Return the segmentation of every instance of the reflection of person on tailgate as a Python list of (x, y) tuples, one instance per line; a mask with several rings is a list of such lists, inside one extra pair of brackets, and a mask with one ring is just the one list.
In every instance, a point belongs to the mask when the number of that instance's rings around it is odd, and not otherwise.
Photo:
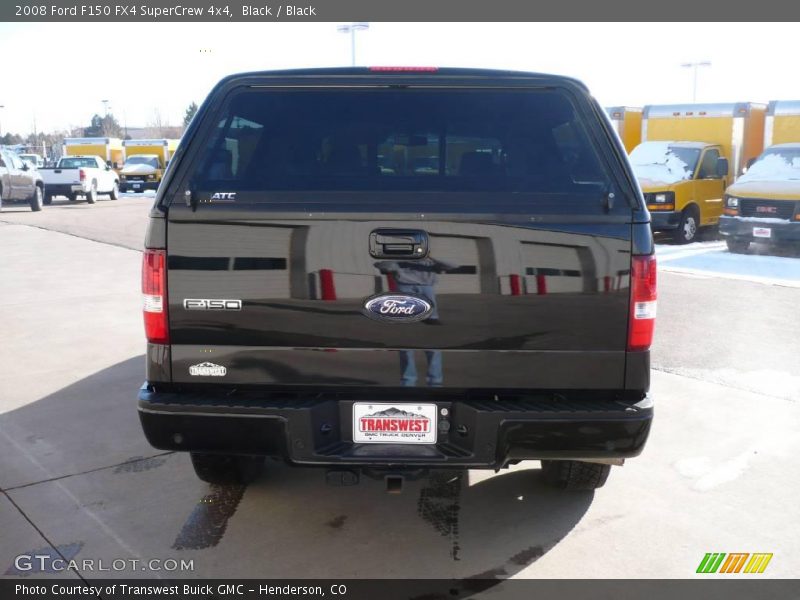
[[(438, 275), (456, 269), (456, 265), (429, 257), (423, 259), (411, 261), (379, 261), (374, 264), (382, 273), (392, 276), (395, 282), (396, 291), (419, 296), (429, 301), (433, 308), (429, 317), (421, 322), (428, 325), (440, 325), (438, 309), (435, 294), (435, 287), (438, 280)], [(425, 350), (428, 367), (426, 380), (428, 386), (441, 386), (443, 381), (441, 351), (431, 350)], [(403, 386), (415, 386), (417, 381), (417, 373), (413, 350), (400, 350), (401, 382)]]

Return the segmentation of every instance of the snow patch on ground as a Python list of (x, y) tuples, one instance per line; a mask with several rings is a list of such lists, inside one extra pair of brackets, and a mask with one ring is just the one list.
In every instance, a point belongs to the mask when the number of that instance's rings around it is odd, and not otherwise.
[(690, 487), (696, 491), (705, 492), (738, 479), (750, 468), (750, 461), (759, 457), (786, 457), (800, 438), (800, 432), (788, 435), (765, 437), (755, 441), (747, 446), (743, 451), (730, 458), (716, 462), (708, 456), (690, 457), (678, 460), (672, 465), (681, 476), (695, 480)]
[(707, 457), (688, 458), (677, 461), (674, 466), (681, 475), (695, 480), (691, 487), (695, 490), (703, 492), (708, 491), (721, 485), (736, 480), (747, 471), (749, 460), (754, 456), (754, 452), (748, 451), (715, 465), (711, 459)]
[[(656, 253), (660, 271), (749, 281), (758, 283), (791, 287), (800, 287), (800, 258), (791, 256), (777, 256), (765, 254), (733, 254), (728, 251), (724, 242), (713, 241), (693, 243), (683, 246), (672, 246), (656, 245)], [(760, 250), (757, 245), (752, 245), (755, 252)]]
[(668, 369), (668, 372), (692, 378), (756, 393), (797, 402), (800, 402), (800, 375), (796, 375), (783, 371), (771, 369), (745, 370), (738, 368), (723, 368), (713, 369), (691, 368), (681, 368), (677, 369)]

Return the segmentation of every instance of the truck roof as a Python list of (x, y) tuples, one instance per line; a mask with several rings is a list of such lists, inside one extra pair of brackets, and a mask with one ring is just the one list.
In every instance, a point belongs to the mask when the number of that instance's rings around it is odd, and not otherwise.
[(718, 145), (718, 144), (704, 142), (692, 141), (676, 141), (672, 142), (669, 142), (670, 145), (679, 146), (677, 147), (696, 148), (701, 149), (706, 147)]
[(169, 141), (167, 138), (159, 138), (157, 139), (139, 139), (123, 140), (122, 144), (126, 147), (147, 146), (167, 146)]
[(236, 80), (252, 78), (256, 79), (307, 78), (357, 78), (412, 79), (421, 81), (427, 79), (463, 79), (488, 80), (495, 79), (514, 80), (540, 80), (536, 83), (555, 85), (564, 83), (578, 86), (585, 91), (589, 90), (582, 82), (574, 78), (557, 75), (521, 71), (473, 68), (372, 66), (374, 67), (346, 67), (297, 69), (244, 72), (230, 75), (224, 78), (217, 84), (217, 88)]
[(606, 112), (610, 114), (613, 112), (618, 112), (623, 113), (627, 111), (639, 112), (643, 111), (641, 107), (635, 107), (629, 106), (622, 105), (618, 106), (613, 106), (605, 107)]
[(103, 145), (122, 142), (119, 138), (94, 137), (96, 138), (64, 138), (64, 145)]
[(754, 109), (765, 108), (765, 105), (751, 102), (737, 102), (733, 103), (680, 104), (658, 105), (648, 105), (643, 108), (643, 118), (659, 118), (680, 116), (729, 117), (747, 115)]
[(670, 146), (701, 149), (711, 146), (716, 146), (720, 144), (694, 141), (663, 140), (648, 140), (641, 143), (651, 143), (666, 144)]
[(769, 102), (767, 111), (767, 115), (773, 116), (775, 115), (779, 116), (784, 115), (800, 115), (800, 100), (774, 100)]

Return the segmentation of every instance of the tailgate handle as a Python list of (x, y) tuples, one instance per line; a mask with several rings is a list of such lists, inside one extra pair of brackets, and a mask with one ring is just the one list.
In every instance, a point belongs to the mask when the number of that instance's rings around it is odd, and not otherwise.
[(371, 256), (375, 258), (393, 258), (416, 259), (424, 258), (428, 252), (428, 236), (426, 232), (419, 230), (385, 229), (378, 229), (371, 232), (369, 236), (369, 251)]

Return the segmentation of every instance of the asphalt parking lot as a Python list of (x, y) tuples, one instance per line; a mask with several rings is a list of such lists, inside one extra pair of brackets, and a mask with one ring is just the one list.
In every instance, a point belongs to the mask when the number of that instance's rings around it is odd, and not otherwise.
[[(45, 554), (70, 559), (142, 561), (121, 571), (80, 570), (83, 578), (184, 576), (189, 577), (509, 577), (632, 578), (691, 577), (706, 552), (769, 552), (775, 555), (763, 577), (794, 577), (800, 554), (800, 475), (795, 458), (800, 450), (800, 318), (800, 258), (756, 252), (745, 256), (729, 255), (718, 240), (705, 240), (689, 247), (660, 246), (659, 318), (652, 358), (656, 421), (644, 455), (613, 471), (606, 486), (595, 493), (560, 493), (542, 486), (536, 462), (504, 472), (443, 472), (407, 485), (401, 495), (385, 495), (381, 483), (367, 480), (354, 487), (327, 487), (319, 470), (294, 470), (274, 462), (257, 482), (245, 487), (210, 486), (197, 480), (185, 455), (154, 451), (142, 437), (136, 413), (136, 391), (142, 380), (144, 341), (140, 315), (139, 270), (145, 218), (153, 197), (127, 195), (115, 202), (102, 199), (94, 206), (57, 199), (39, 214), (13, 205), (0, 214), (0, 278), (5, 292), (0, 299), (4, 343), (0, 347), (0, 528), (0, 577), (53, 576), (45, 565), (21, 570), (14, 558), (22, 554)], [(141, 570), (149, 559), (193, 560), (193, 571), (173, 572)]]

